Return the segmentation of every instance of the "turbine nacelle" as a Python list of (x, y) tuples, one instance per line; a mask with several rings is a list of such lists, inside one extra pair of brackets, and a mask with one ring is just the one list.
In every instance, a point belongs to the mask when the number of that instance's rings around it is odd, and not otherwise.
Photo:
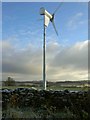
[(57, 35), (58, 35), (58, 33), (55, 26), (54, 21), (54, 14), (51, 14), (42, 7), (41, 9), (40, 7), (40, 15), (44, 15), (44, 24), (47, 28), (48, 26), (50, 21), (51, 21)]
[(41, 9), (40, 7), (40, 15), (45, 15), (50, 19), (52, 19), (52, 15), (42, 7)]

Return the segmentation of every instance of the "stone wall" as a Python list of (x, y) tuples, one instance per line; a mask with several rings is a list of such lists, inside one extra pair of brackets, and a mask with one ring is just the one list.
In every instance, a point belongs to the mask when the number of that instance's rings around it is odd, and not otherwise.
[(87, 116), (89, 112), (90, 104), (90, 96), (89, 91), (87, 91), (71, 92), (67, 90), (61, 91), (56, 91), (50, 90), (46, 91), (44, 90), (40, 90), (25, 88), (18, 88), (14, 90), (5, 89), (1, 90), (0, 91), (2, 94), (2, 107), (4, 109), (2, 110), (7, 109), (8, 104), (12, 107), (20, 107), (18, 108), (32, 107), (36, 109), (43, 109), (41, 108), (51, 110), (54, 112), (59, 112), (66, 108), (67, 108), (74, 114), (78, 116), (81, 120), (85, 120), (86, 118), (84, 119), (85, 114)]

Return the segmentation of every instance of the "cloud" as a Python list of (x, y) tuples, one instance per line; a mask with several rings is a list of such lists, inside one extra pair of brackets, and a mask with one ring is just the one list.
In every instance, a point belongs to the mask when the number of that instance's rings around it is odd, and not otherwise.
[[(17, 51), (9, 42), (5, 41), (4, 41), (2, 46), (3, 48), (3, 69), (6, 73), (7, 72), (24, 73), (22, 74), (26, 73), (24, 74), (28, 73), (26, 74), (30, 73), (29, 71), (31, 68), (31, 74), (33, 74), (33, 70), (32, 67), (33, 69), (32, 65), (32, 61), (34, 62), (35, 59), (34, 58), (38, 56), (40, 59), (39, 54), (38, 50), (37, 49), (37, 53), (36, 55), (36, 51), (33, 50), (33, 46), (29, 44), (27, 48), (25, 49), (21, 49)], [(36, 67), (35, 67), (34, 71), (35, 75), (38, 71), (38, 69), (36, 73), (35, 71)], [(38, 64), (38, 62), (37, 60), (37, 63), (34, 64)], [(38, 60), (38, 58), (36, 59)]]
[(72, 46), (68, 48), (66, 48), (58, 53), (55, 57), (51, 64), (52, 65), (58, 66), (69, 67), (67, 66), (71, 67), (69, 66), (76, 68), (76, 67), (82, 69), (83, 68), (87, 68), (88, 53), (88, 39), (87, 41), (81, 42), (79, 42)]
[(54, 70), (56, 70), (53, 68), (56, 68), (57, 73), (56, 71), (56, 73), (58, 77), (58, 78), (71, 79), (71, 78), (73, 79), (77, 78), (75, 79), (85, 79), (85, 77), (86, 75), (88, 80), (88, 42), (90, 45), (90, 41), (86, 40), (86, 41), (76, 43), (76, 44), (68, 48), (66, 48), (62, 50), (59, 52), (58, 53), (54, 58), (50, 64), (49, 67), (50, 65), (52, 74), (54, 74)]
[(76, 14), (70, 18), (67, 24), (68, 29), (73, 30), (74, 30), (79, 26), (87, 22), (84, 20), (82, 20), (83, 14), (84, 13), (80, 12)]
[[(46, 54), (46, 65), (47, 63), (46, 71), (47, 79), (50, 80), (63, 80), (61, 79), (68, 80), (76, 80), (87, 79), (88, 73), (88, 40), (80, 42), (79, 42), (70, 47), (66, 48), (64, 46), (64, 48), (58, 43), (56, 41), (50, 42), (47, 43)], [(14, 79), (19, 80), (41, 80), (42, 78), (42, 49), (40, 48), (35, 48), (35, 46), (34, 45), (30, 43), (25, 49), (16, 50), (10, 42), (6, 40), (2, 42), (3, 51), (2, 64), (3, 79), (5, 79), (5, 77), (12, 76)], [(90, 44), (90, 41), (89, 42)]]

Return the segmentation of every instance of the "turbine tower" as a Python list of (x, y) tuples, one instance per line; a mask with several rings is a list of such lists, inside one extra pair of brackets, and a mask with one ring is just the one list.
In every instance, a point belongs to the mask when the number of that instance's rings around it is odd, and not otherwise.
[(46, 90), (46, 66), (45, 62), (46, 64), (45, 59), (46, 54), (45, 56), (46, 53), (46, 49), (45, 51), (46, 47), (46, 43), (45, 45), (46, 39), (45, 41), (46, 33), (46, 27), (48, 27), (50, 21), (51, 22), (54, 28), (57, 35), (58, 35), (58, 33), (55, 26), (54, 21), (54, 16), (55, 14), (62, 4), (62, 2), (56, 9), (53, 14), (51, 14), (42, 7), (41, 9), (40, 7), (40, 15), (43, 15), (44, 17), (44, 21), (43, 28), (44, 26), (43, 37), (43, 89)]

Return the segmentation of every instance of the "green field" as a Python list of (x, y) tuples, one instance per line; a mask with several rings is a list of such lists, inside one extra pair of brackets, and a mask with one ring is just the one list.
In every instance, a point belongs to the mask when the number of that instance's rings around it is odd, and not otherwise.
[[(70, 91), (88, 91), (88, 87), (76, 87), (70, 86), (72, 87), (60, 86), (51, 86), (47, 87), (47, 90), (64, 90), (68, 89)], [(23, 88), (34, 88), (30, 86), (2, 86), (0, 89), (2, 88), (5, 89), (5, 88), (10, 89)], [(42, 87), (34, 87), (37, 89), (42, 89)]]

